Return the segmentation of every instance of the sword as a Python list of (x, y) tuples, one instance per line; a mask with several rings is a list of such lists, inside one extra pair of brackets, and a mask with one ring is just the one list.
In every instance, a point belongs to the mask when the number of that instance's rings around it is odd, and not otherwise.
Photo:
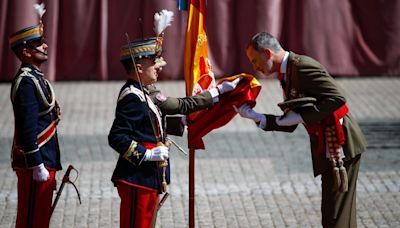
[(63, 177), (61, 185), (58, 191), (57, 192), (56, 197), (51, 208), (51, 210), (50, 217), (51, 217), (60, 197), (64, 187), (65, 183), (67, 183), (72, 184), (72, 185), (77, 193), (79, 202), (81, 205), (81, 201), (80, 194), (75, 184), (71, 181), (70, 182), (69, 176), (72, 170), (75, 170), (77, 173), (77, 178), (78, 176), (78, 171), (71, 165), (70, 164), (66, 172)]
[(170, 193), (166, 192), (161, 199), (157, 206), (157, 212), (164, 204), (164, 203), (168, 197), (170, 195), (168, 194)]
[[(128, 33), (124, 33), (127, 39), (128, 47), (133, 66), (138, 77), (140, 88), (145, 98), (145, 101), (147, 106), (147, 110), (150, 120), (154, 135), (156, 139), (157, 143), (157, 145), (164, 145), (161, 141), (161, 137), (157, 132), (156, 125), (155, 125), (153, 117), (152, 117), (147, 97), (144, 90), (139, 72), (138, 72), (135, 60), (131, 48), (131, 44)], [(162, 184), (162, 192), (166, 192), (167, 185), (165, 173), (166, 171), (166, 167), (168, 166), (168, 162), (166, 159), (165, 161), (161, 161), (159, 164), (163, 169), (162, 179), (163, 177)]]
[(173, 140), (171, 138), (167, 137), (167, 140), (173, 144), (176, 148), (186, 156), (188, 155), (186, 151)]

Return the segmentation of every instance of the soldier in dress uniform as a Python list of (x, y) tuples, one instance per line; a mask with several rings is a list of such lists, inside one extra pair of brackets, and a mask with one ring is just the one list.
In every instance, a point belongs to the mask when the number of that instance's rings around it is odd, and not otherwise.
[(18, 31), (10, 36), (9, 42), (12, 49), (21, 62), (21, 66), (12, 83), (11, 90), (11, 100), (13, 107), (15, 122), (15, 129), (11, 155), (12, 157), (12, 168), (16, 173), (18, 180), (18, 199), (16, 227), (48, 227), (49, 225), (53, 192), (56, 188), (56, 184), (55, 175), (56, 171), (61, 170), (60, 153), (56, 128), (60, 118), (60, 114), (59, 109), (53, 89), (50, 83), (45, 77), (41, 69), (41, 64), (47, 60), (47, 45), (43, 38), (43, 23), (38, 24)]
[(346, 101), (343, 91), (320, 63), (310, 57), (285, 51), (274, 37), (268, 33), (262, 32), (255, 35), (248, 44), (246, 51), (247, 57), (255, 69), (270, 77), (275, 77), (280, 80), (284, 94), (285, 101), (279, 104), (285, 114), (281, 116), (258, 113), (247, 105), (240, 106), (237, 110), (241, 116), (255, 121), (259, 127), (266, 131), (276, 131), (293, 132), (299, 123), (304, 125), (310, 137), (314, 176), (322, 175), (322, 226), (327, 227), (357, 227), (356, 202), (356, 184), (360, 163), (361, 153), (366, 150), (366, 142), (363, 134), (359, 126), (350, 113)]
[[(108, 136), (109, 145), (120, 154), (117, 164), (112, 176), (112, 181), (117, 188), (121, 199), (120, 216), (120, 227), (151, 227), (155, 220), (155, 211), (158, 200), (158, 195), (165, 191), (163, 184), (169, 184), (170, 172), (169, 166), (163, 168), (162, 163), (168, 161), (169, 148), (165, 144), (166, 136), (162, 121), (164, 114), (185, 114), (212, 107), (214, 103), (218, 101), (218, 96), (235, 88), (240, 79), (230, 82), (225, 82), (210, 90), (194, 96), (181, 98), (168, 97), (156, 88), (154, 84), (157, 80), (158, 74), (166, 63), (161, 57), (162, 41), (159, 37), (151, 37), (145, 39), (134, 41), (122, 47), (120, 59), (128, 75), (128, 79), (120, 91), (117, 103), (115, 118)], [(134, 59), (133, 63), (131, 53)]]

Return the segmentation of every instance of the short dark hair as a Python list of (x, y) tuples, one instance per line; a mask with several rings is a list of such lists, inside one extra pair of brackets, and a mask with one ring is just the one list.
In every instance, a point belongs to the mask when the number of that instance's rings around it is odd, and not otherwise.
[(11, 48), (12, 50), (19, 60), (21, 60), (22, 56), (22, 52), (24, 45), (18, 45), (16, 46), (15, 46)]
[(251, 47), (256, 50), (259, 51), (265, 50), (267, 47), (275, 52), (283, 50), (279, 42), (275, 37), (270, 34), (266, 32), (260, 32), (253, 36), (251, 40), (249, 42), (247, 46), (248, 47), (252, 46)]
[(133, 63), (131, 59), (127, 59), (125, 60), (121, 60), (121, 64), (122, 63), (127, 74), (136, 73), (135, 69), (133, 65)]

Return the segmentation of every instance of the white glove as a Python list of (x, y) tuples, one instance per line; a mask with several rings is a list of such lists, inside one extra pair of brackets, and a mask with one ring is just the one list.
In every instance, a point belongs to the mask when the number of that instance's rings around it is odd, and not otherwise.
[(185, 114), (181, 119), (181, 123), (185, 126), (189, 125), (187, 123), (187, 117)]
[(266, 116), (253, 110), (248, 104), (245, 104), (238, 108), (235, 106), (233, 106), (234, 110), (242, 117), (254, 120), (258, 125), (258, 127), (263, 128), (267, 127), (266, 126)]
[(280, 126), (289, 126), (296, 125), (301, 123), (305, 123), (304, 122), (301, 116), (301, 115), (293, 111), (290, 111), (285, 114), (286, 115), (281, 116), (277, 116), (276, 119), (276, 124)]
[(221, 94), (234, 90), (242, 78), (243, 77), (239, 77), (234, 80), (232, 81), (225, 81), (217, 86), (218, 89), (220, 93)]
[(33, 179), (37, 181), (43, 182), (48, 180), (50, 176), (48, 170), (45, 168), (43, 163), (42, 163), (37, 166), (34, 166), (33, 169)]
[(169, 148), (165, 146), (158, 146), (151, 149), (147, 149), (144, 156), (144, 161), (163, 161), (167, 159), (168, 159)]

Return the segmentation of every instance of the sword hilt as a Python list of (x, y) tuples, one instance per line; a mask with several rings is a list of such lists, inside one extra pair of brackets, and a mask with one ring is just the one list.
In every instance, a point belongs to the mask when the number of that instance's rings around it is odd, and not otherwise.
[[(166, 173), (166, 168), (168, 165), (168, 161), (166, 160), (159, 162), (159, 166), (162, 167), (162, 192), (166, 192), (167, 190)], [(165, 146), (169, 148), (170, 144), (171, 143), (166, 142), (165, 144), (161, 142), (159, 142), (158, 141), (157, 146)]]
[(71, 171), (74, 170), (77, 172), (77, 178), (79, 173), (72, 165), (69, 165), (66, 172), (65, 173), (63, 177), (62, 182), (59, 189), (56, 194), (56, 197), (51, 208), (51, 211), (50, 216), (52, 215), (60, 197), (64, 187), (65, 183), (69, 183), (72, 184), (75, 189), (77, 193), (80, 204), (81, 204), (81, 201), (80, 194), (76, 186), (69, 178)]

